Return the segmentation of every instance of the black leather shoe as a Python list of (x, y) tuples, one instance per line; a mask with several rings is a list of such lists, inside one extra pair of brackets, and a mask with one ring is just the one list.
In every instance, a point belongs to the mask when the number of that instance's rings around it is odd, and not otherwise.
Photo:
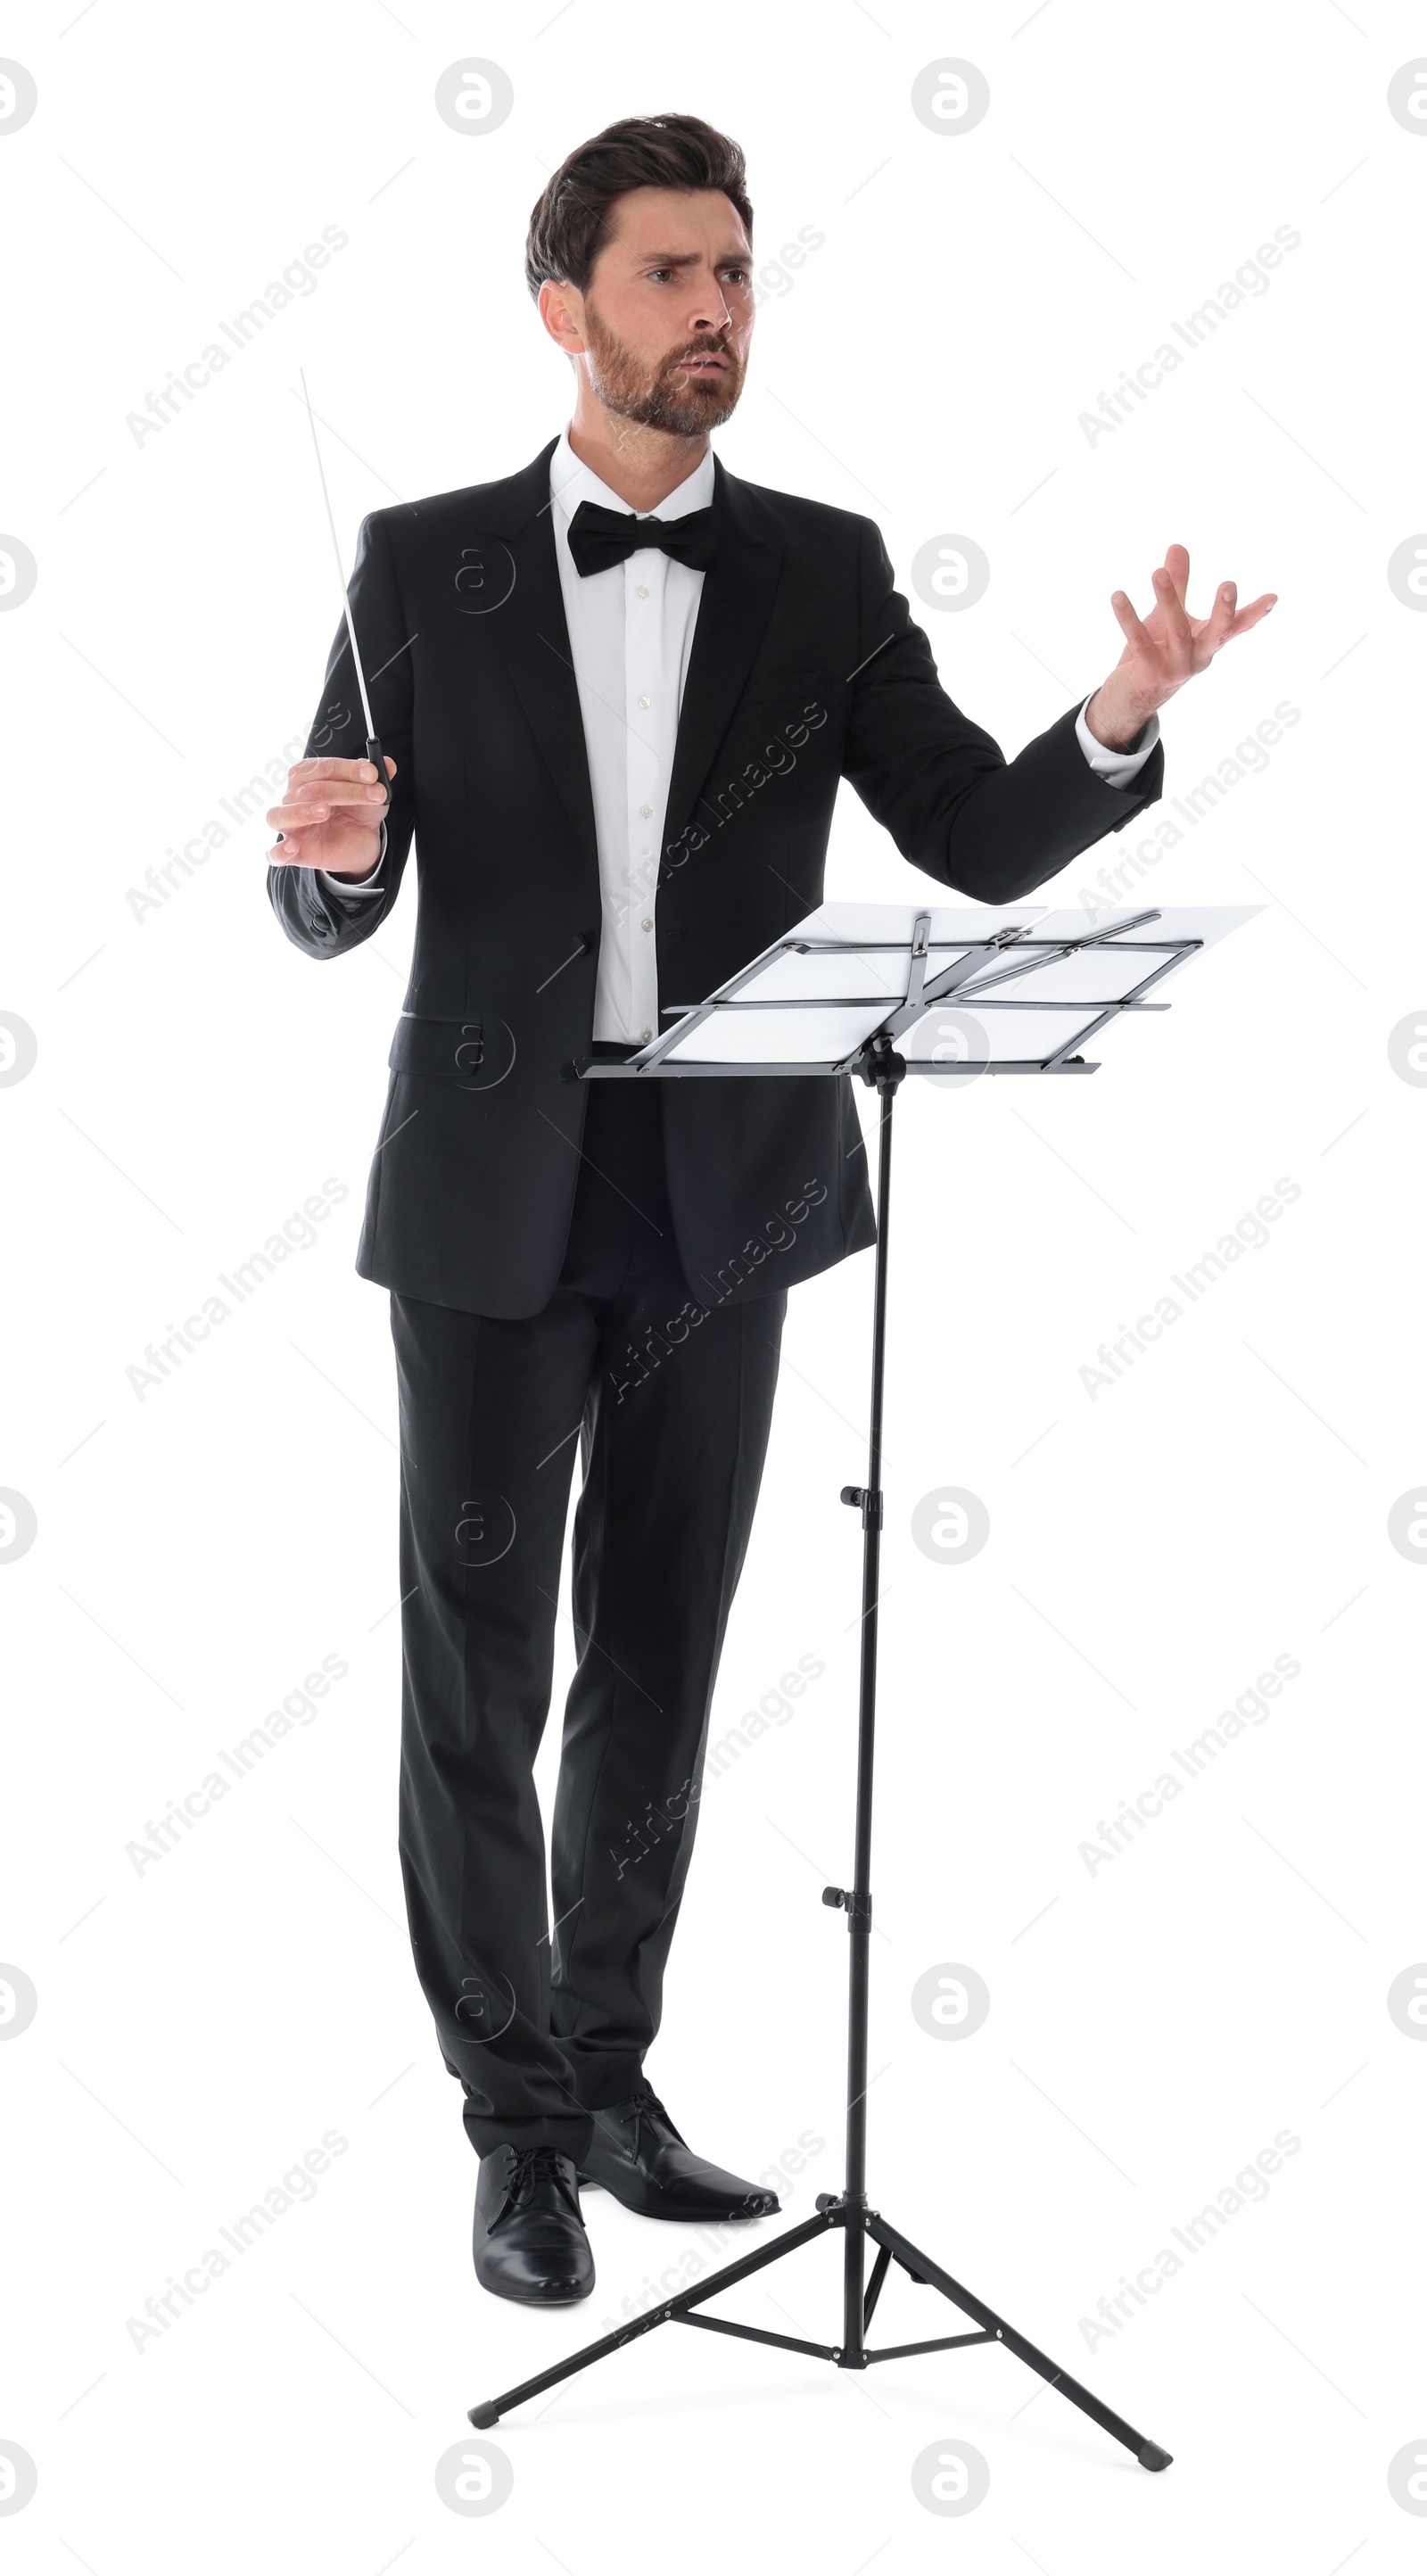
[(541, 2305), (573, 2302), (589, 2295), (596, 2279), (592, 2254), (581, 2216), (574, 2159), (553, 2149), (504, 2146), (481, 2158), (475, 2205), (473, 2247), (476, 2276), (482, 2287), (506, 2299)]
[(579, 2182), (599, 2184), (631, 2211), (656, 2218), (689, 2221), (750, 2219), (775, 2213), (781, 2205), (775, 2193), (741, 2179), (708, 2162), (692, 2152), (653, 2093), (642, 2093), (619, 2105), (593, 2113), (594, 2138), (578, 2173)]

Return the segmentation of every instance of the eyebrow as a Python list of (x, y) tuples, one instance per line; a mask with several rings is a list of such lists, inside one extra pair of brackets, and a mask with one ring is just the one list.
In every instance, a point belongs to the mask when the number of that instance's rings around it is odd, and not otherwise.
[[(672, 251), (651, 250), (635, 253), (636, 265), (654, 265), (679, 268), (698, 264), (702, 255), (696, 252), (676, 253)], [(751, 249), (726, 252), (714, 262), (716, 266), (751, 264)]]

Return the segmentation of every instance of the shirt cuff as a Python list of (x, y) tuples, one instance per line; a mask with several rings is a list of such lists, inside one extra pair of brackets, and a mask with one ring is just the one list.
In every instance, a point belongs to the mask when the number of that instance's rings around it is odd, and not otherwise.
[(327, 893), (345, 897), (357, 897), (380, 894), (384, 889), (376, 879), (357, 881), (332, 875), (324, 870), (318, 869), (313, 872), (321, 888)]
[(1085, 710), (1089, 703), (1088, 696), (1078, 714), (1076, 726), (1077, 740), (1092, 770), (1112, 785), (1127, 787), (1148, 759), (1160, 738), (1159, 715), (1152, 715), (1143, 729), (1136, 748), (1129, 751), (1117, 751), (1099, 742), (1088, 727)]

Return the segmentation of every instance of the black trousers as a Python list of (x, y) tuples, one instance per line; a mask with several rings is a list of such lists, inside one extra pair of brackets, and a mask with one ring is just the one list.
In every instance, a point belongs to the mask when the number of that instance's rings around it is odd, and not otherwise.
[[(726, 1622), (746, 1550), (767, 1443), (786, 1293), (723, 1307), (680, 1275), (664, 1179), (660, 1086), (593, 1083), (565, 1265), (546, 1308), (532, 1319), (499, 1320), (392, 1295), (402, 1449), (401, 1566), (404, 1683), (399, 1845), (415, 1961), (447, 2065), (464, 2083), (466, 2129), (480, 2154), (504, 2142), (585, 2151), (591, 2113), (634, 2092), (659, 2022), (664, 1971), (691, 1854), (712, 1696)], [(548, 1711), (563, 1536), (577, 1445), (584, 1475), (573, 1530), (573, 1608), (578, 1660), (565, 1711), (551, 1850), (552, 1926), (542, 1825), (531, 1773)]]

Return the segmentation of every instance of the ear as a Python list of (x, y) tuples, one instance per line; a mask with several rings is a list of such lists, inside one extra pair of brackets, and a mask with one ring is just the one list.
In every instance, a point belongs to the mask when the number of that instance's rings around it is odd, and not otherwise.
[(571, 357), (581, 354), (585, 349), (583, 296), (569, 283), (547, 281), (540, 287), (537, 308), (544, 327), (551, 338)]

